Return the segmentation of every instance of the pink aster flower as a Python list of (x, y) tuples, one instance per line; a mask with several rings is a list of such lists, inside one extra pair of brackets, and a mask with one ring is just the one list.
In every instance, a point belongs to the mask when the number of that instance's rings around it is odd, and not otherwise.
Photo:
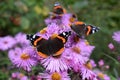
[(17, 77), (19, 73), (20, 72), (16, 72), (12, 73), (11, 77), (13, 78), (17, 78)]
[(109, 76), (108, 75), (103, 73), (98, 70), (97, 70), (95, 71), (94, 71), (99, 78), (103, 80), (111, 80)]
[(120, 80), (120, 76), (119, 78), (116, 80)]
[(101, 59), (98, 63), (100, 67), (104, 65), (104, 60)]
[(95, 47), (95, 46), (88, 45), (90, 44), (85, 40), (83, 40), (81, 39), (75, 46), (80, 48), (80, 53), (81, 55), (89, 58), (91, 54)]
[(21, 48), (15, 47), (17, 48), (9, 50), (8, 55), (9, 59), (13, 62), (15, 58), (17, 58), (21, 55), (19, 55), (21, 52)]
[(111, 67), (108, 65), (106, 65), (105, 68), (108, 69)]
[[(67, 41), (65, 45), (66, 49), (67, 48), (71, 47), (76, 44), (75, 40), (76, 34), (75, 33), (71, 31), (71, 35), (69, 36)], [(79, 39), (80, 39), (80, 38), (79, 37)]]
[(48, 25), (46, 30), (47, 32), (47, 34), (59, 34), (63, 32), (64, 31), (70, 31), (70, 27), (67, 27), (63, 25), (64, 26), (60, 26), (55, 23), (50, 23), (52, 24)]
[(61, 18), (63, 17), (59, 16), (55, 16), (54, 18), (52, 17), (50, 17), (46, 19), (45, 20), (46, 25), (48, 25), (52, 23), (55, 23), (59, 25), (60, 23), (61, 25)]
[(34, 49), (31, 48), (31, 51), (30, 48), (31, 47), (28, 47), (24, 49), (16, 48), (14, 49), (16, 50), (13, 50), (9, 51), (8, 55), (11, 61), (16, 67), (21, 68), (22, 68), (27, 71), (30, 71), (32, 66), (34, 66), (38, 63), (37, 62), (31, 55), (31, 54), (35, 53)]
[(59, 26), (55, 23), (52, 23), (50, 24), (45, 28), (40, 31), (41, 32), (36, 33), (36, 35), (41, 36), (46, 39), (47, 39), (54, 34), (59, 34), (66, 31), (70, 31), (70, 28), (68, 27), (63, 26)]
[(93, 68), (97, 66), (94, 60), (91, 59), (90, 62)]
[(119, 56), (118, 54), (117, 59), (120, 63), (120, 55)]
[(114, 32), (112, 37), (116, 42), (120, 43), (120, 31), (115, 31), (117, 32)]
[(59, 27), (56, 23), (51, 23), (51, 24), (47, 26), (47, 31), (46, 29), (47, 33), (48, 34), (50, 35), (55, 34), (59, 34), (59, 31), (63, 28)]
[(71, 21), (70, 19), (73, 17), (73, 14), (69, 13), (65, 14), (62, 16), (61, 22), (62, 20), (62, 25), (67, 26), (65, 27), (70, 27)]
[[(96, 46), (89, 45), (88, 41), (84, 40), (86, 41), (83, 41), (83, 46), (81, 45), (80, 44), (81, 48), (82, 48), (85, 47), (83, 51), (83, 55), (86, 56), (90, 57), (91, 54), (95, 47)], [(85, 48), (86, 48), (86, 49), (85, 50)], [(85, 53), (86, 53), (86, 54), (85, 55)], [(89, 54), (88, 55), (88, 53), (89, 53)], [(82, 49), (81, 49), (81, 50), (82, 50)]]
[(15, 38), (17, 42), (18, 43), (19, 43), (24, 46), (26, 46), (30, 45), (30, 43), (26, 38), (26, 34), (25, 34), (21, 32), (17, 34), (16, 34)]
[(111, 42), (110, 44), (109, 42), (108, 47), (110, 50), (114, 50), (115, 48), (113, 44)]
[(9, 49), (13, 47), (16, 43), (15, 39), (13, 37), (9, 36), (4, 36), (6, 37), (0, 37), (0, 50), (4, 51)]
[(65, 59), (62, 55), (58, 57), (53, 57), (51, 56), (42, 60), (41, 59), (41, 63), (46, 69), (46, 71), (55, 72), (55, 71), (58, 72), (63, 71), (67, 71), (69, 68), (68, 64), (67, 64)]
[(68, 72), (55, 72), (51, 73), (43, 73), (39, 75), (40, 77), (46, 80), (71, 80), (67, 73)]
[(91, 80), (98, 80), (97, 77), (97, 75), (92, 71), (86, 67), (85, 66), (81, 66), (81, 70), (82, 80), (86, 80), (84, 79)]
[(72, 67), (75, 72), (79, 72), (80, 70), (81, 65), (85, 64), (85, 63), (88, 59), (80, 54), (79, 48), (77, 47), (70, 47), (72, 48), (67, 48), (64, 52), (63, 54), (65, 59), (66, 59), (66, 62), (70, 65), (68, 66)]
[(12, 73), (12, 77), (11, 75), (12, 79), (13, 79), (26, 80), (28, 80), (28, 77), (23, 74), (18, 72), (16, 72)]

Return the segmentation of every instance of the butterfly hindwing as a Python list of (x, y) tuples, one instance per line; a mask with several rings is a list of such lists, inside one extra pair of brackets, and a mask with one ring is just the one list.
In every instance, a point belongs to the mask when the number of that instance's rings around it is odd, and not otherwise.
[(80, 24), (82, 25), (72, 25), (71, 28), (79, 37), (81, 37), (85, 35), (85, 31), (86, 29), (85, 24)]

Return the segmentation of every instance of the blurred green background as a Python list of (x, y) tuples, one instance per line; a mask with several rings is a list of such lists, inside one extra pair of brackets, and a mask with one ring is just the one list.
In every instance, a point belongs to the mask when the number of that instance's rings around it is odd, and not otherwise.
[[(106, 63), (106, 64), (110, 65), (110, 69), (108, 71), (108, 75), (113, 79), (111, 80), (116, 80), (117, 77), (120, 76), (120, 62), (118, 61), (117, 60), (117, 56), (120, 55), (120, 45), (113, 41), (112, 36), (113, 32), (116, 31), (120, 30), (120, 0), (0, 0), (0, 37), (8, 35), (13, 35), (13, 36), (19, 32), (30, 33), (35, 33), (42, 29), (42, 28), (47, 26), (45, 24), (43, 20), (49, 16), (49, 12), (52, 11), (53, 6), (56, 1), (60, 2), (67, 10), (68, 12), (76, 14), (79, 20), (85, 22), (86, 24), (90, 24), (101, 27), (100, 28), (100, 31), (95, 34), (88, 37), (87, 38), (91, 45), (95, 45), (96, 47), (91, 57), (93, 59), (97, 62), (101, 59), (104, 59)], [(6, 52), (0, 52), (1, 59), (0, 60), (0, 80), (7, 80), (9, 76), (10, 72), (8, 71), (7, 70), (7, 66), (11, 65)], [(117, 48), (116, 55), (112, 52), (109, 50), (108, 45), (111, 41), (116, 47)]]

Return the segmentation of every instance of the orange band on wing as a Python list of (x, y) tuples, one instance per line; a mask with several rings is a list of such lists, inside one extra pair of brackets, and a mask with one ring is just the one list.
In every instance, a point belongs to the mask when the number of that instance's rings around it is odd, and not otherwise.
[(43, 38), (41, 37), (37, 39), (34, 41), (34, 46), (36, 46), (38, 41), (39, 41)]
[(78, 21), (74, 23), (77, 25), (83, 25), (84, 23), (85, 22)]
[(89, 34), (91, 30), (91, 27), (89, 26), (87, 26), (88, 30), (86, 34), (86, 35), (90, 35)]
[(64, 44), (66, 41), (63, 37), (57, 36), (55, 36), (58, 38), (62, 40)]
[(39, 56), (43, 58), (47, 58), (48, 56), (45, 54), (41, 52), (37, 52)]
[(66, 9), (64, 8), (63, 7), (63, 12), (64, 14), (67, 13)]
[(57, 56), (61, 55), (64, 50), (64, 47), (62, 48), (53, 55), (53, 56)]
[(54, 9), (61, 8), (63, 7), (60, 6), (55, 6)]

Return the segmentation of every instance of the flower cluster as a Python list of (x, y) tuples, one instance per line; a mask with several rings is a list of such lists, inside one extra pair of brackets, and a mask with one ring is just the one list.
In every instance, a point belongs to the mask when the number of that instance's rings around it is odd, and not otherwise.
[[(70, 25), (74, 24), (75, 22), (79, 22), (74, 14), (70, 13), (67, 13), (65, 9), (58, 3), (56, 3), (54, 7), (54, 9), (49, 18), (45, 19), (45, 22), (47, 26), (39, 32), (38, 31), (35, 35), (39, 36), (47, 40), (48, 39), (55, 34), (59, 34), (63, 32), (70, 31), (71, 31), (71, 34), (64, 45), (64, 49), (60, 54), (62, 55), (54, 56), (51, 55), (47, 57), (43, 57), (39, 55), (37, 50), (36, 47), (31, 46), (29, 40), (26, 40), (26, 35), (22, 33), (17, 34), (14, 38), (10, 36), (0, 38), (0, 44), (4, 46), (0, 46), (0, 50), (4, 51), (7, 50), (8, 50), (8, 56), (11, 61), (17, 68), (21, 68), (29, 72), (30, 71), (32, 70), (32, 67), (38, 65), (36, 64), (41, 64), (45, 69), (46, 70), (42, 73), (43, 72), (39, 72), (39, 76), (38, 74), (39, 80), (43, 79), (48, 80), (72, 80), (70, 79), (75, 77), (69, 77), (74, 73), (78, 74), (79, 79), (82, 80), (100, 80), (98, 79), (110, 80), (109, 78), (105, 79), (105, 76), (107, 76), (97, 71), (93, 71), (92, 67), (96, 67), (96, 63), (95, 65), (94, 61), (90, 60), (90, 56), (91, 56), (93, 49), (94, 51), (95, 46), (90, 45), (88, 41), (84, 38), (79, 37), (78, 34), (71, 29)], [(12, 76), (16, 78), (19, 78), (15, 76), (21, 74), (19, 73), (14, 73)], [(100, 64), (103, 66), (102, 60), (99, 64)], [(48, 49), (46, 45), (44, 50)], [(23, 78), (26, 78), (26, 79), (25, 80), (27, 80), (27, 79), (28, 78), (24, 76)], [(83, 22), (79, 23), (82, 24)], [(89, 27), (88, 29), (90, 29)], [(54, 50), (53, 48), (52, 50)], [(102, 75), (102, 79), (101, 77)], [(90, 34), (90, 31), (89, 32)], [(94, 34), (94, 31), (93, 32)], [(71, 72), (71, 75), (70, 74)]]
[(26, 41), (26, 34), (19, 32), (21, 33), (16, 34), (15, 37), (10, 36), (0, 37), (0, 45), (1, 43), (0, 50), (3, 51), (8, 51), (8, 56), (11, 61), (13, 64), (14, 65), (19, 68), (21, 68), (27, 71), (30, 71), (32, 66), (34, 65), (34, 67), (37, 63), (36, 59), (33, 58), (34, 53), (36, 53), (36, 51), (32, 48), (34, 47), (30, 47), (30, 43), (27, 39)]

